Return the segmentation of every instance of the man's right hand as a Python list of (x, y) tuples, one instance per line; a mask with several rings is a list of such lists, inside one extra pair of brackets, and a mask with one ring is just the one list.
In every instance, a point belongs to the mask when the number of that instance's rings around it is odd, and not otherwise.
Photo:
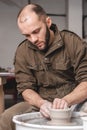
[(53, 108), (52, 107), (52, 103), (46, 100), (41, 106), (40, 109), (41, 114), (47, 118), (51, 117), (50, 116), (49, 109)]
[(68, 108), (68, 104), (63, 98), (59, 99), (61, 98), (55, 98), (53, 102), (53, 104), (52, 108), (55, 109), (64, 109)]

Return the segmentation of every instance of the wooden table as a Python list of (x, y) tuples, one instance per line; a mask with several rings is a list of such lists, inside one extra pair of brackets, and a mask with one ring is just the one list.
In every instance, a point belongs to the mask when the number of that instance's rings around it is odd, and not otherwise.
[(0, 72), (0, 115), (4, 110), (5, 108), (3, 107), (5, 106), (4, 103), (4, 97), (3, 84), (7, 83), (6, 82), (7, 77), (10, 77), (15, 76), (14, 73), (4, 72)]

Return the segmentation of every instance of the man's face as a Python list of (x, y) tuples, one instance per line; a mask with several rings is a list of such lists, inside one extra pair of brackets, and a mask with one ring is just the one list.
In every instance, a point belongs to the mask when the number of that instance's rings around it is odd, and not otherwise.
[(23, 35), (25, 35), (28, 40), (40, 50), (46, 50), (48, 47), (49, 42), (50, 38), (50, 32), (48, 27), (45, 21), (44, 23), (42, 20), (39, 20), (38, 16), (34, 14), (34, 15), (27, 17), (27, 20), (24, 22), (18, 22), (19, 29), (20, 29)]

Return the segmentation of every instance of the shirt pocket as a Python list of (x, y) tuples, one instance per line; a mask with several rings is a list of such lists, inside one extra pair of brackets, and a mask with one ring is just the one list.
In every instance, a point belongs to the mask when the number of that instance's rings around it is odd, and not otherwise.
[(39, 65), (32, 65), (34, 66), (29, 65), (28, 67), (33, 74), (35, 78), (37, 81), (37, 85), (40, 86), (48, 86), (49, 84), (49, 82), (47, 76), (48, 76), (46, 72), (45, 72), (43, 67), (40, 63)]
[(37, 65), (28, 65), (27, 68), (35, 72), (38, 72), (43, 70), (43, 68), (41, 64)]
[(59, 61), (54, 62), (52, 66), (52, 69), (55, 71), (66, 71), (70, 69), (71, 68), (71, 64), (70, 60), (68, 60), (64, 62), (63, 60), (59, 60)]
[(53, 66), (52, 70), (53, 68), (52, 72), (53, 70), (53, 72), (56, 76), (61, 85), (61, 83), (64, 83), (70, 80), (72, 81), (74, 77), (73, 78), (74, 74), (73, 71), (74, 73), (73, 69), (72, 65), (71, 67), (70, 61), (66, 61), (65, 63), (61, 61), (62, 62), (58, 61), (61, 63), (56, 62)]

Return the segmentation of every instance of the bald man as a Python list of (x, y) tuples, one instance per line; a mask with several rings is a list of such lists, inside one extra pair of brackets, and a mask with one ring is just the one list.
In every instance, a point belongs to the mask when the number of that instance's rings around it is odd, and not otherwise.
[[(20, 11), (18, 15), (17, 20), (18, 27), (22, 35), (24, 35), (26, 38), (17, 48), (15, 56), (14, 64), (15, 68), (15, 73), (17, 85), (18, 93), (22, 95), (22, 96), (25, 101), (17, 104), (18, 105), (13, 106), (7, 110), (1, 115), (0, 120), (0, 130), (12, 130), (16, 129), (12, 121), (13, 116), (17, 114), (20, 114), (28, 112), (36, 111), (40, 111), (42, 115), (48, 118), (50, 117), (49, 113), (49, 109), (51, 108), (58, 109), (65, 109), (74, 105), (85, 102), (87, 98), (87, 44), (78, 36), (74, 33), (66, 30), (60, 31), (58, 29), (56, 25), (52, 23), (51, 19), (46, 13), (42, 7), (36, 4), (31, 4), (26, 6)], [(4, 122), (8, 122), (5, 125)]]

